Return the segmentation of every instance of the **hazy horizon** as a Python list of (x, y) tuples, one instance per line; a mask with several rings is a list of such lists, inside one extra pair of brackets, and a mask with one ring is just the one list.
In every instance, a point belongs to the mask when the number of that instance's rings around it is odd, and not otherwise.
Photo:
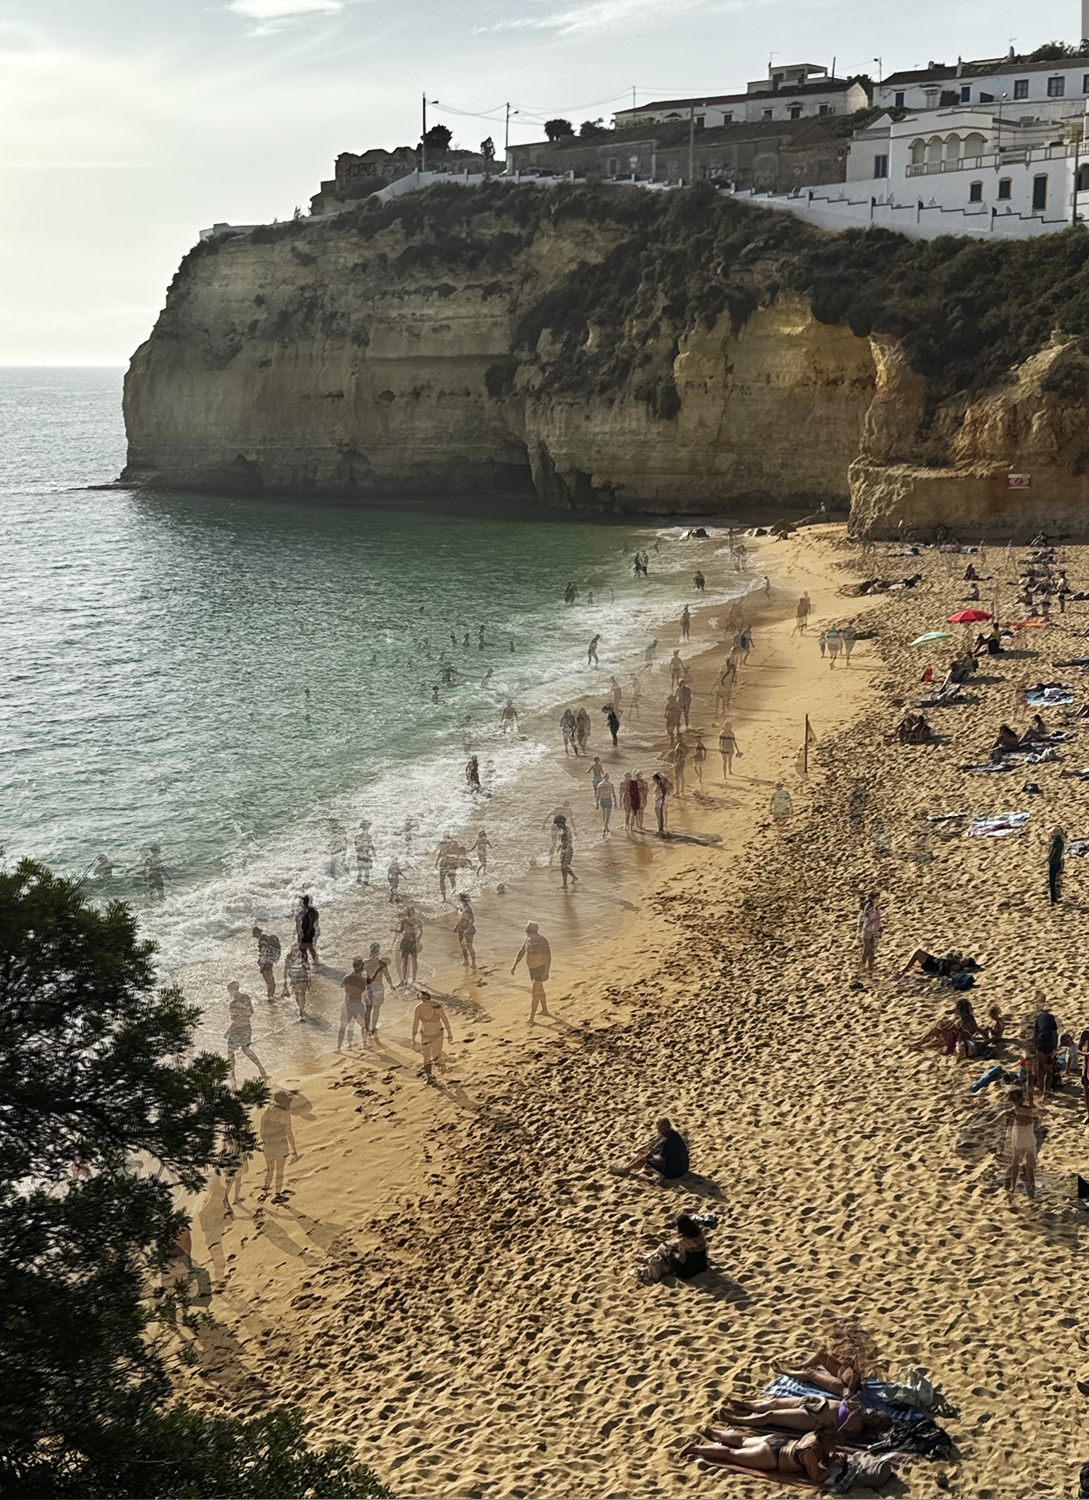
[(443, 5), (421, 0), (173, 0), (168, 7), (123, 0), (6, 0), (0, 28), (0, 157), (11, 211), (0, 228), (0, 364), (7, 366), (123, 365), (150, 331), (175, 268), (202, 228), (218, 221), (253, 224), (304, 212), (339, 152), (418, 142), (422, 89), (435, 101), (429, 120), (450, 125), (456, 143), (475, 148), (489, 134), (502, 152), (504, 103), (512, 102), (511, 141), (541, 139), (543, 119), (558, 114), (579, 123), (630, 105), (633, 84), (640, 99), (736, 91), (766, 73), (769, 59), (835, 64), (839, 74), (883, 71), (1031, 47), (1081, 30), (1077, 0), (1044, 3), (1029, 34), (1012, 0), (989, 6), (970, 0), (951, 13), (933, 0), (878, 16), (859, 0), (815, 0), (789, 9), (778, 0), (676, 0), (668, 9), (647, 0), (469, 0)]

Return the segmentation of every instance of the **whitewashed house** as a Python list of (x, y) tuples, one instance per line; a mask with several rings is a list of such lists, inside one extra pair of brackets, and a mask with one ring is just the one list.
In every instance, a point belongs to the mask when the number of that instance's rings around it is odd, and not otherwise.
[(779, 121), (850, 114), (868, 107), (871, 100), (862, 84), (832, 76), (824, 66), (811, 64), (798, 64), (770, 69), (767, 77), (749, 82), (745, 93), (738, 93), (656, 101), (614, 113), (614, 129), (693, 120), (697, 129), (709, 129), (728, 124)]
[(1089, 56), (1049, 61), (1028, 62), (1016, 58), (1012, 53), (1007, 58), (959, 61), (954, 66), (931, 62), (926, 69), (893, 73), (875, 86), (873, 103), (882, 108), (908, 108), (914, 112), (960, 106), (995, 107), (1011, 118), (1027, 115), (1057, 118), (1082, 113), (1089, 96)]

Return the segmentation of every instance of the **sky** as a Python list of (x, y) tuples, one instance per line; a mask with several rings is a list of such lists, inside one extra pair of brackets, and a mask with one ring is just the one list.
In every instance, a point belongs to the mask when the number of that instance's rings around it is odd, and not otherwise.
[(557, 114), (575, 122), (604, 116), (637, 100), (734, 92), (767, 73), (768, 61), (833, 64), (840, 75), (893, 70), (1031, 48), (1053, 37), (1073, 42), (1080, 31), (1080, 0), (1041, 0), (1027, 12), (1012, 0), (916, 0), (910, 7), (859, 0), (483, 0), (0, 0), (0, 364), (124, 364), (150, 331), (175, 268), (202, 228), (216, 222), (257, 223), (304, 212), (339, 152), (418, 142), (422, 93), (433, 101), (428, 121), (449, 124), (456, 144), (475, 148), (489, 134), (502, 151), (504, 104), (512, 104), (511, 141), (542, 139), (542, 120)]

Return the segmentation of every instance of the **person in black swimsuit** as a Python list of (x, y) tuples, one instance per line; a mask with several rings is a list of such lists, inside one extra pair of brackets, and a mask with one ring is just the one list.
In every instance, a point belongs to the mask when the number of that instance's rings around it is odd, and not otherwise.
[(301, 909), (296, 919), (296, 929), (299, 947), (304, 960), (317, 968), (319, 962), (315, 944), (320, 930), (318, 910), (314, 907), (308, 894), (302, 894), (301, 899)]
[(803, 1476), (822, 1487), (838, 1462), (835, 1454), (837, 1435), (834, 1430), (825, 1428), (796, 1438), (771, 1434), (764, 1436), (727, 1429), (715, 1429), (715, 1440), (706, 1444), (695, 1445), (686, 1451), (686, 1456), (702, 1459), (706, 1462), (723, 1466), (738, 1465), (747, 1468)]

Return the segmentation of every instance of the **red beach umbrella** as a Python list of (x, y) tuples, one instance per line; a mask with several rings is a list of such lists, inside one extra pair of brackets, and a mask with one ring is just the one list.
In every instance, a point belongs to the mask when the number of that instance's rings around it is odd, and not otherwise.
[(948, 623), (969, 624), (990, 620), (994, 617), (986, 611), (974, 609), (966, 609), (956, 613), (948, 618)]

